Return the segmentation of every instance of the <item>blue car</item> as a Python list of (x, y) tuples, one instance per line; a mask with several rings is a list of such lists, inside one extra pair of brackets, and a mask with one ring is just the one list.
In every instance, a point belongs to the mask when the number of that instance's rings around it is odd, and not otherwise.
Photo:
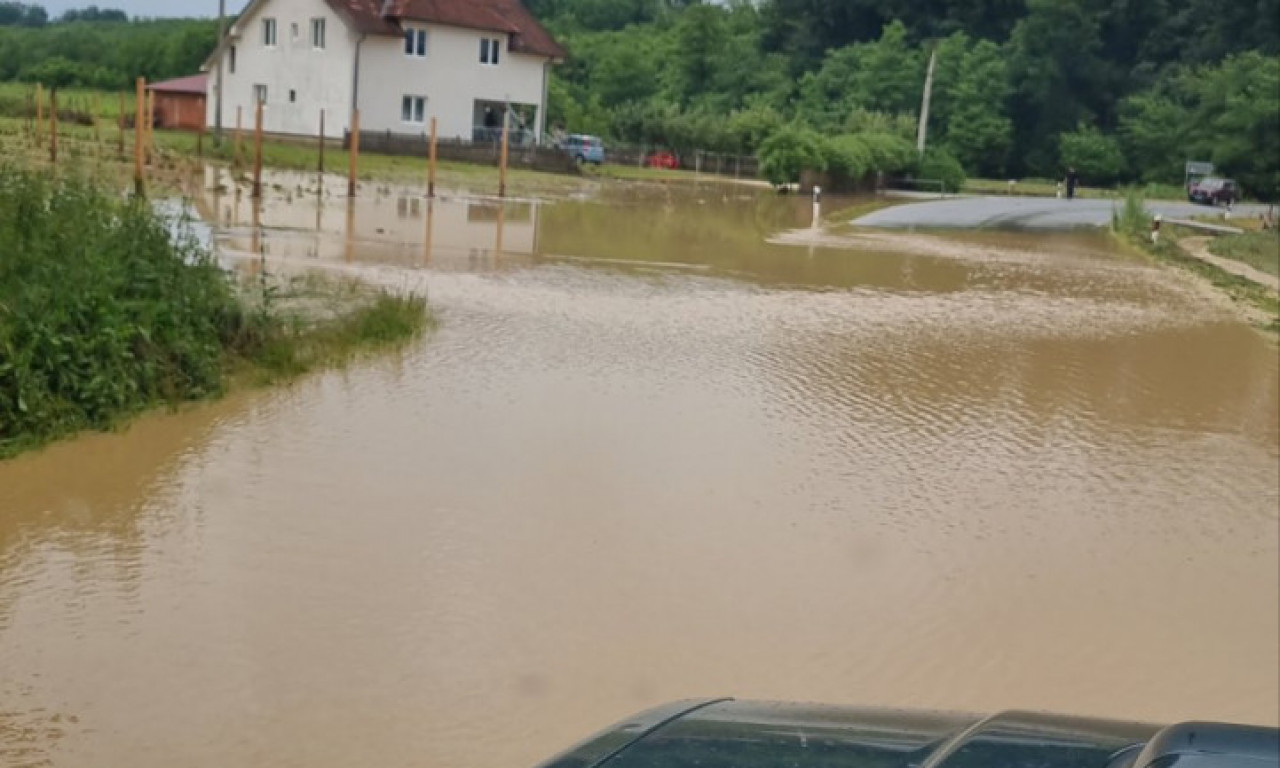
[(595, 136), (579, 134), (571, 134), (562, 142), (561, 147), (580, 164), (585, 163), (591, 163), (598, 166), (605, 161), (605, 152), (602, 140)]

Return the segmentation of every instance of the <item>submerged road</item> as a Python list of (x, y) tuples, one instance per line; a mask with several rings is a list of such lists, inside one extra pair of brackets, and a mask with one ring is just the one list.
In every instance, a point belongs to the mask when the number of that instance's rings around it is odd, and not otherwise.
[[(1122, 200), (1036, 198), (993, 196), (975, 196), (940, 199), (909, 203), (879, 210), (856, 219), (852, 223), (859, 226), (899, 229), (904, 228), (947, 228), (1064, 229), (1105, 226), (1111, 222), (1113, 209), (1124, 204)], [(1221, 213), (1224, 209), (1173, 201), (1147, 201), (1148, 210), (1168, 218), (1187, 218)], [(1268, 210), (1264, 205), (1238, 204), (1233, 211), (1233, 217), (1256, 216)]]

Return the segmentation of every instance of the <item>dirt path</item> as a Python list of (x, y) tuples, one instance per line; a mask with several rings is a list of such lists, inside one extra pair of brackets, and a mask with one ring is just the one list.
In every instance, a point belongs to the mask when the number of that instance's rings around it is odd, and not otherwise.
[(1274, 291), (1280, 292), (1280, 278), (1269, 274), (1246, 264), (1212, 254), (1207, 247), (1211, 237), (1191, 237), (1182, 239), (1179, 243), (1188, 254), (1198, 259), (1225, 271), (1267, 287)]

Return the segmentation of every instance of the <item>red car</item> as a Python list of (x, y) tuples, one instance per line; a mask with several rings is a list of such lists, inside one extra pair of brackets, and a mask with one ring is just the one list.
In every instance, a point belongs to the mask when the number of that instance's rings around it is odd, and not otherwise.
[(1234, 180), (1214, 177), (1209, 177), (1191, 183), (1188, 188), (1188, 198), (1190, 202), (1211, 205), (1225, 204), (1229, 206), (1239, 199), (1239, 190)]
[(679, 168), (679, 161), (674, 153), (664, 150), (660, 150), (650, 154), (646, 161), (646, 165), (651, 168), (656, 168), (674, 170)]

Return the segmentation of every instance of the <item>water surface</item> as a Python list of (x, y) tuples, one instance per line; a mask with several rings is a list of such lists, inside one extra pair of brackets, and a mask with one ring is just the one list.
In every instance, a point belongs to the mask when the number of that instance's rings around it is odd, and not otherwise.
[(228, 251), (266, 252), (269, 269), (314, 265), (392, 284), (426, 285), (442, 328), (409, 349), (282, 387), (144, 419), (120, 434), (90, 436), (0, 465), (0, 764), (76, 766), (524, 766), (633, 711), (680, 697), (718, 695), (985, 711), (1016, 707), (1161, 721), (1195, 718), (1277, 723), (1280, 378), (1275, 347), (1194, 286), (1087, 235), (990, 234), (857, 251), (768, 245), (771, 234), (807, 223), (807, 203), (727, 185), (602, 191), (596, 199), (510, 203), (373, 190), (353, 206), (333, 195), (316, 202), (304, 177), (285, 177), (262, 212), (226, 193), (199, 201)]

